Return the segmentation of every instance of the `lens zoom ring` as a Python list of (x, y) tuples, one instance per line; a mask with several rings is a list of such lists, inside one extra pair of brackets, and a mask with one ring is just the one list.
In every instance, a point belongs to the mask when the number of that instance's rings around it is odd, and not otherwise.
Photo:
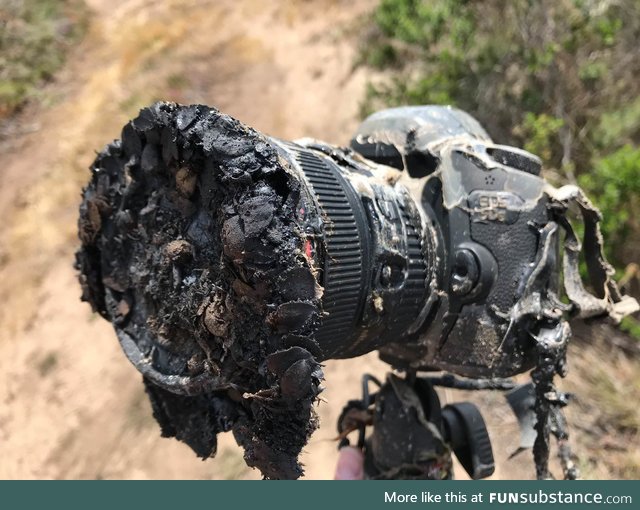
[(423, 240), (422, 230), (418, 216), (410, 214), (407, 206), (401, 206), (400, 211), (406, 234), (407, 241), (408, 269), (401, 300), (401, 304), (398, 308), (397, 325), (403, 332), (415, 321), (426, 298), (429, 283), (426, 255)]
[(327, 314), (323, 319), (322, 325), (316, 335), (318, 341), (325, 351), (333, 350), (333, 355), (341, 356), (336, 350), (345, 347), (345, 339), (350, 338), (355, 325), (361, 314), (363, 300), (363, 254), (365, 249), (364, 242), (367, 234), (353, 212), (359, 211), (362, 207), (355, 197), (351, 197), (346, 183), (337, 168), (333, 168), (331, 163), (309, 151), (296, 148), (295, 156), (315, 194), (325, 219), (325, 235), (326, 251), (323, 283), (324, 287), (323, 308)]

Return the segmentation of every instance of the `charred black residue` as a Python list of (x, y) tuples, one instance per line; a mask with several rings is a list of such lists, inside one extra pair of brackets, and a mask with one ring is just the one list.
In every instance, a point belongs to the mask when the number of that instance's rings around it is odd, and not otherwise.
[(84, 189), (78, 230), (82, 245), (76, 256), (84, 299), (114, 327), (127, 356), (142, 373), (155, 416), (165, 436), (175, 436), (204, 458), (215, 455), (217, 432), (232, 430), (239, 444), (243, 445), (247, 463), (260, 469), (266, 478), (296, 478), (303, 472), (296, 458), (318, 422), (312, 406), (319, 392), (323, 372), (312, 354), (320, 351), (313, 337), (321, 312), (320, 295), (310, 263), (303, 250), (304, 236), (294, 222), (300, 199), (300, 183), (268, 140), (230, 117), (208, 107), (156, 103), (123, 128), (121, 140), (109, 144), (94, 160), (90, 184)]

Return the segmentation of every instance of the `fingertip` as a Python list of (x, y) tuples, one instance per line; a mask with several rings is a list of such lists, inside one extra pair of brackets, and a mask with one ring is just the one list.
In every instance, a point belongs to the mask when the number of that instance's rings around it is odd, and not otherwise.
[(335, 475), (335, 480), (362, 480), (364, 476), (364, 457), (361, 450), (350, 446), (347, 446), (340, 449)]

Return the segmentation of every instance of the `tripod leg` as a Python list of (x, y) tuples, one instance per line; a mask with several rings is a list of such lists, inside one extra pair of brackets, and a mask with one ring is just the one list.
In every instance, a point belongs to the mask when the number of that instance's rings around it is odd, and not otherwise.
[(532, 372), (532, 377), (535, 387), (535, 412), (537, 420), (535, 427), (537, 434), (533, 448), (533, 452), (537, 478), (542, 479), (553, 478), (549, 469), (549, 458), (550, 454), (549, 439), (552, 433), (558, 441), (560, 458), (565, 479), (575, 479), (579, 477), (579, 472), (572, 459), (572, 455), (568, 442), (568, 435), (565, 418), (561, 410), (568, 402), (567, 395), (557, 391), (553, 381), (555, 374), (566, 375), (566, 351), (568, 342), (570, 338), (570, 329), (567, 322), (561, 320), (555, 328), (542, 329), (538, 338), (538, 364)]

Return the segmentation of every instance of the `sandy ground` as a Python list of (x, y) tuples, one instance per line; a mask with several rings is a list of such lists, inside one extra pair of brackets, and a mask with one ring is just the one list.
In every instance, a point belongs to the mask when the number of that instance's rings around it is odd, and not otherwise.
[[(96, 149), (119, 136), (119, 129), (139, 108), (157, 99), (208, 103), (269, 134), (286, 138), (310, 136), (345, 144), (357, 124), (357, 109), (368, 77), (362, 69), (352, 69), (361, 19), (377, 3), (373, 0), (313, 0), (305, 1), (217, 0), (155, 1), (145, 0), (87, 0), (92, 13), (88, 33), (54, 83), (45, 90), (48, 107), (30, 107), (18, 120), (29, 132), (0, 141), (0, 359), (0, 478), (116, 478), (157, 479), (190, 478), (259, 478), (259, 473), (246, 467), (231, 435), (221, 436), (217, 459), (202, 462), (182, 443), (160, 437), (138, 374), (121, 352), (110, 325), (90, 312), (89, 306), (78, 301), (80, 292), (72, 262), (76, 242), (75, 225), (80, 192)], [(318, 404), (321, 425), (302, 455), (308, 478), (332, 478), (336, 460), (335, 421), (345, 401), (358, 395), (360, 375), (367, 370), (381, 377), (387, 369), (373, 354), (359, 359), (326, 363), (326, 402)], [(501, 395), (489, 394), (478, 400), (488, 420), (498, 461), (497, 478), (531, 478), (533, 470), (527, 453), (511, 461), (505, 459), (517, 446), (517, 426)], [(624, 356), (615, 363), (631, 382), (632, 392), (625, 398), (638, 398), (637, 363)], [(588, 370), (591, 363), (609, 355), (606, 345), (586, 356), (577, 348), (576, 354)], [(589, 467), (594, 478), (617, 474), (608, 468)], [(462, 398), (451, 391), (441, 393), (444, 401)], [(615, 452), (620, 445), (615, 433), (608, 443)], [(567, 385), (585, 389), (579, 378)], [(585, 434), (591, 446), (597, 441)]]

